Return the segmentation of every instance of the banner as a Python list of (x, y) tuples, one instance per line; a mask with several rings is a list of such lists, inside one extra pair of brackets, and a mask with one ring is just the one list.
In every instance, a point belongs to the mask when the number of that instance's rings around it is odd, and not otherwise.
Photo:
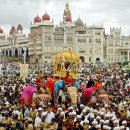
[(28, 72), (29, 64), (20, 64), (20, 76), (23, 76), (25, 79), (28, 75)]
[(78, 96), (77, 89), (76, 87), (68, 87), (67, 89), (70, 96), (71, 100), (73, 104), (77, 104), (77, 100)]

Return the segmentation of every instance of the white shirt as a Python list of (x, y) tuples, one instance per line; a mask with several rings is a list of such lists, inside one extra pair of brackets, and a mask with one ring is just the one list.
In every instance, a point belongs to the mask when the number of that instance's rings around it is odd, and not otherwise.
[(42, 120), (38, 115), (35, 119), (35, 127), (37, 127), (39, 123), (43, 122), (42, 121)]
[(49, 112), (51, 113), (47, 113), (47, 116), (45, 121), (49, 124), (50, 122), (51, 124), (51, 119), (54, 118), (55, 118), (55, 116), (53, 112)]
[(130, 111), (128, 109), (127, 114), (127, 118), (130, 117)]

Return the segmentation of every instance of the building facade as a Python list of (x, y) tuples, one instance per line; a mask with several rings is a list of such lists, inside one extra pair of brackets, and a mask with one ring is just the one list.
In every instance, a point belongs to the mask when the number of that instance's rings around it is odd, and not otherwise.
[(121, 32), (121, 28), (110, 28), (110, 35), (106, 34), (105, 35), (105, 30), (103, 26), (99, 26), (93, 25), (94, 26), (89, 26), (84, 23), (81, 18), (79, 18), (74, 22), (73, 23), (70, 7), (69, 9), (69, 5), (67, 2), (63, 15), (63, 20), (58, 24), (60, 25), (54, 25), (54, 22), (47, 13), (46, 11), (42, 17), (41, 17), (37, 15), (34, 19), (34, 21), (30, 26), (30, 33), (27, 37), (23, 33), (23, 27), (19, 24), (16, 29), (13, 25), (10, 31), (10, 33), (8, 37), (4, 34), (2, 29), (0, 27), (0, 46), (1, 60), (2, 62), (7, 61), (13, 61), (17, 60), (22, 61), (26, 56), (27, 58), (23, 60), (25, 60), (31, 63), (52, 63), (55, 56), (56, 55), (61, 52), (65, 51), (69, 48), (71, 48), (73, 52), (77, 53), (79, 56), (82, 62), (87, 63), (95, 63), (102, 62), (107, 64), (112, 63), (122, 62), (129, 61), (130, 59), (130, 36), (122, 36)]

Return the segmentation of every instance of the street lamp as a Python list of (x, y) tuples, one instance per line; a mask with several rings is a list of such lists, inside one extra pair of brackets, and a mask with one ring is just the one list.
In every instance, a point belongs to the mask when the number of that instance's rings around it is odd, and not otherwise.
[(66, 26), (67, 28), (66, 24), (67, 26), (66, 21), (66, 16), (64, 16), (63, 19), (63, 24), (64, 36), (64, 43), (63, 47), (65, 51), (67, 47), (67, 37)]
[(26, 52), (27, 48), (25, 47), (23, 48), (24, 52), (23, 56), (24, 58), (24, 64), (26, 64)]

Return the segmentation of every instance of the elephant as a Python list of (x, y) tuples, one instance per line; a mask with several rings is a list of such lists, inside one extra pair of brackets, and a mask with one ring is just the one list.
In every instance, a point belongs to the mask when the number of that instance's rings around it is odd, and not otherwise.
[[(55, 104), (56, 102), (57, 96), (60, 89), (64, 89), (64, 87), (68, 84), (63, 80), (65, 79), (59, 80), (58, 80), (50, 78), (50, 80), (49, 78), (46, 82), (46, 87), (48, 91), (50, 94), (51, 96), (52, 94), (52, 98), (54, 101)], [(80, 84), (77, 82), (73, 82), (72, 85), (79, 89), (80, 88)]]

